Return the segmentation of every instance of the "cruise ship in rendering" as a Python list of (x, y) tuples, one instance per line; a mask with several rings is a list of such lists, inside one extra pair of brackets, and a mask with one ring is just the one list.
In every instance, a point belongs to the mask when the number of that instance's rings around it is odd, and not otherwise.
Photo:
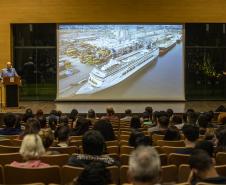
[(92, 71), (90, 72), (88, 80), (76, 93), (77, 94), (91, 94), (97, 92), (115, 85), (121, 82), (127, 78), (143, 68), (154, 61), (159, 55), (159, 48), (152, 45), (148, 47), (145, 47), (145, 46), (136, 50), (127, 53), (115, 58), (112, 57), (107, 63), (94, 67)]

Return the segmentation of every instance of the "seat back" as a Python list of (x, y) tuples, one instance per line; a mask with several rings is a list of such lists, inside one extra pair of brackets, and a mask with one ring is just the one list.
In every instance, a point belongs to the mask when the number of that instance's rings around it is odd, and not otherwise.
[(118, 146), (119, 144), (118, 140), (114, 140), (112, 141), (106, 141), (106, 145), (109, 146)]
[(225, 165), (226, 163), (226, 152), (218, 152), (216, 155), (216, 164), (219, 165)]
[(190, 174), (191, 170), (190, 166), (187, 164), (182, 164), (179, 166), (178, 175), (178, 182), (180, 183), (187, 182), (188, 178)]
[(0, 145), (0, 153), (18, 153), (20, 148), (21, 147), (10, 146), (6, 146)]
[(151, 137), (154, 145), (156, 145), (158, 140), (163, 140), (164, 136), (165, 135), (153, 134)]
[(129, 140), (130, 135), (120, 135), (120, 140)]
[(120, 169), (120, 184), (128, 183), (129, 180), (128, 179), (127, 170), (128, 172), (128, 165), (122, 165)]
[(12, 143), (10, 139), (0, 139), (0, 145), (9, 146), (13, 145), (12, 144)]
[(67, 164), (69, 158), (69, 154), (58, 154), (56, 155), (45, 155), (41, 157), (41, 161), (45, 163), (47, 163), (51, 165), (55, 165), (62, 166), (66, 164)]
[(12, 163), (14, 161), (22, 162), (23, 161), (22, 156), (18, 153), (2, 153), (4, 154), (0, 154), (0, 165), (4, 166), (4, 165)]
[(52, 151), (56, 151), (62, 154), (69, 154), (70, 155), (74, 153), (78, 153), (78, 148), (75, 146), (71, 146), (67, 147), (50, 147), (49, 150)]
[(52, 166), (44, 168), (19, 168), (6, 165), (4, 169), (5, 177), (5, 184), (22, 184), (40, 182), (41, 180), (41, 182), (46, 184), (53, 183), (59, 184), (61, 183), (60, 174), (60, 170), (59, 166)]
[(122, 154), (121, 153), (120, 158), (121, 165), (128, 165), (129, 157), (131, 155), (127, 154)]
[(226, 176), (226, 165), (219, 165), (215, 166), (215, 167), (217, 171), (220, 176)]
[(162, 182), (164, 183), (177, 182), (177, 166), (175, 165), (166, 165), (168, 166), (164, 166), (160, 167), (162, 168)]
[(162, 147), (161, 148), (162, 152), (166, 153), (168, 155), (171, 153), (176, 153), (176, 151), (181, 149), (185, 149), (185, 147), (178, 147), (168, 146), (164, 146)]
[(64, 165), (61, 170), (61, 174), (62, 178), (61, 180), (61, 184), (67, 184), (71, 182), (80, 175), (84, 168), (79, 167), (75, 167), (67, 165)]
[(157, 141), (156, 142), (157, 146), (169, 146), (180, 147), (184, 147), (185, 145), (184, 140), (174, 141), (159, 140)]
[(119, 154), (119, 146), (107, 146), (107, 152), (108, 154), (115, 153)]
[(183, 154), (171, 153), (170, 155), (169, 153), (168, 160), (168, 164), (173, 164), (177, 166), (178, 167), (182, 164), (188, 164), (188, 162), (190, 155)]
[(119, 179), (120, 181), (119, 177), (120, 179), (119, 174), (119, 167), (117, 166), (110, 166), (106, 168), (110, 171), (111, 174), (112, 182), (114, 184), (119, 184)]
[(120, 154), (130, 154), (134, 149), (134, 147), (128, 146), (121, 146), (120, 149)]

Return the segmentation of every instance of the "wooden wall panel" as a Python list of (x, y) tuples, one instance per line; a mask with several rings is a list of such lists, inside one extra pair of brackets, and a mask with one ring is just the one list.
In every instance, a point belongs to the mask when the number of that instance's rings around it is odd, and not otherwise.
[(202, 22), (226, 22), (226, 0), (0, 0), (0, 69), (6, 61), (10, 59), (10, 23), (72, 23), (83, 23), (87, 22), (94, 23), (173, 23)]

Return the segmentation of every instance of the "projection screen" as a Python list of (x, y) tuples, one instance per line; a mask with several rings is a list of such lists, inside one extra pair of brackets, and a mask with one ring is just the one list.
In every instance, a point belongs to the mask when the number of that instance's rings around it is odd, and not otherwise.
[(95, 100), (137, 100), (172, 101), (185, 100), (184, 85), (184, 34), (183, 25), (165, 25), (161, 24), (135, 25), (116, 25), (104, 24), (100, 25), (78, 24), (60, 24), (57, 31), (58, 35), (57, 88), (57, 100), (78, 100), (82, 101)]

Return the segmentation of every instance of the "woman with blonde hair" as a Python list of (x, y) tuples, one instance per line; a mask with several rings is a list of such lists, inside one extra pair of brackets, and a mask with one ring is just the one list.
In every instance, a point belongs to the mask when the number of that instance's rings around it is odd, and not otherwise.
[(41, 162), (40, 157), (45, 154), (45, 150), (41, 139), (39, 135), (35, 134), (29, 134), (25, 136), (22, 142), (21, 147), (19, 152), (25, 161), (26, 162), (19, 162), (15, 161), (10, 164), (10, 165), (14, 167), (25, 168), (35, 168), (48, 167), (49, 165), (45, 163)]

